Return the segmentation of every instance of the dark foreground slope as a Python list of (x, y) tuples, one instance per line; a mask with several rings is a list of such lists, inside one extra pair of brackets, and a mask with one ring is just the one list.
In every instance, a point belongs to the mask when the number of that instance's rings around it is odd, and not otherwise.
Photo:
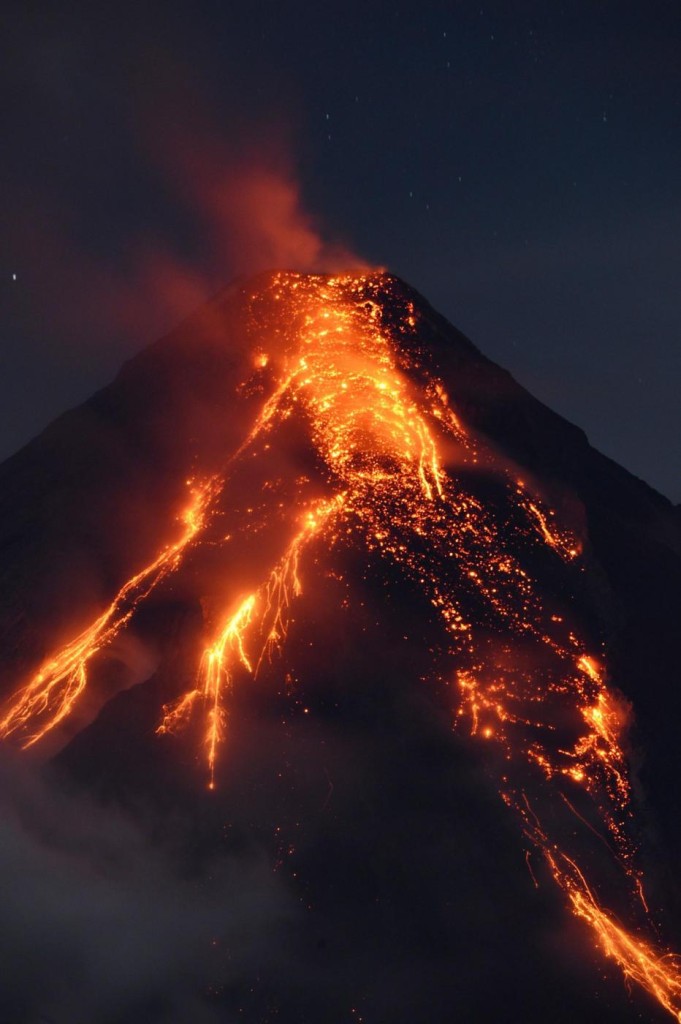
[[(174, 1021), (407, 1022), (667, 1019), (637, 992), (629, 997), (618, 973), (601, 960), (543, 878), (536, 889), (522, 842), (467, 739), (451, 732), (448, 694), (428, 680), (430, 625), (418, 597), (374, 563), (349, 554), (338, 558), (299, 603), (289, 632), (288, 659), (274, 660), (254, 685), (236, 685), (218, 791), (208, 793), (193, 743), (155, 736), (159, 709), (191, 675), (203, 620), (200, 568), (180, 574), (137, 618), (134, 632), (100, 676), (103, 707), (90, 726), (62, 733), (38, 782), (20, 775), (35, 755), (10, 756), (5, 817), (10, 838), (5, 867), (21, 896), (0, 930), (14, 970), (0, 993), (0, 1010), (8, 1020)], [(4, 692), (92, 616), (124, 581), (174, 536), (188, 476), (212, 473), (242, 441), (262, 397), (244, 385), (246, 367), (274, 342), (250, 316), (250, 298), (263, 284), (253, 280), (228, 290), (171, 334), (128, 363), (111, 385), (59, 420), (0, 468), (0, 654)], [(680, 715), (681, 534), (678, 513), (666, 499), (591, 448), (583, 433), (539, 403), (400, 281), (384, 276), (384, 327), (413, 303), (420, 345), (430, 351), (461, 420), (538, 487), (566, 522), (586, 536), (588, 579), (575, 614), (594, 637), (606, 639), (613, 681), (634, 704), (632, 755), (656, 916), (670, 941), (679, 936), (678, 892), (670, 866), (680, 861), (681, 845), (676, 788), (681, 775), (676, 728)], [(353, 607), (337, 612), (337, 577), (353, 578)], [(52, 878), (67, 892), (60, 912), (49, 907)], [(130, 841), (97, 840), (112, 819)]]

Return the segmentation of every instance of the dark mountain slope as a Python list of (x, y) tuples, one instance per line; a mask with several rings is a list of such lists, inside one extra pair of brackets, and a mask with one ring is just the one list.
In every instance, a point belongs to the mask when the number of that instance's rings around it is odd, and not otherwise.
[[(238, 970), (221, 966), (201, 997), (207, 1021), (416, 1022), (668, 1019), (643, 996), (626, 994), (619, 973), (586, 944), (578, 923), (567, 921), (561, 899), (513, 826), (471, 738), (451, 731), (452, 698), (433, 609), (414, 584), (373, 554), (316, 542), (284, 648), (253, 682), (240, 667), (235, 674), (218, 792), (205, 792), (198, 725), (183, 738), (156, 735), (160, 707), (192, 685), (205, 624), (229, 580), (269, 553), (265, 527), (235, 555), (221, 555), (219, 543), (268, 494), (285, 504), (289, 477), (319, 487), (315, 456), (292, 416), (272, 461), (238, 463), (208, 542), (139, 608), (127, 638), (93, 671), (101, 709), (92, 722), (63, 734), (47, 771), (50, 784), (86, 792), (131, 816), (156, 844), (171, 844), (180, 874), (210, 893), (216, 857), (230, 863), (268, 858), (293, 905)], [(243, 441), (268, 392), (253, 367), (300, 327), (293, 308), (280, 316), (270, 275), (233, 285), (175, 331), (126, 364), (113, 383), (56, 422), (0, 468), (0, 666), (6, 695), (52, 650), (90, 622), (122, 583), (178, 536), (177, 512), (186, 502), (186, 479), (220, 472)], [(379, 305), (381, 328), (400, 337), (445, 384), (451, 406), (486, 454), (478, 465), (461, 470), (461, 480), (509, 529), (516, 523), (497, 482), (501, 469), (524, 480), (586, 544), (580, 576), (518, 541), (534, 574), (595, 644), (605, 643), (611, 683), (634, 704), (632, 754), (651, 904), (669, 942), (679, 933), (678, 893), (671, 868), (681, 857), (678, 805), (681, 650), (676, 635), (681, 612), (681, 528), (677, 511), (665, 498), (590, 447), (583, 432), (549, 410), (482, 354), (406, 284), (388, 275), (372, 275), (369, 285), (358, 277), (357, 303)], [(176, 994), (163, 996), (150, 981), (148, 990), (100, 1019), (126, 1022), (182, 1019)], [(31, 1002), (26, 993), (5, 998), (8, 1019), (19, 1019)], [(353, 584), (348, 605), (341, 580)]]

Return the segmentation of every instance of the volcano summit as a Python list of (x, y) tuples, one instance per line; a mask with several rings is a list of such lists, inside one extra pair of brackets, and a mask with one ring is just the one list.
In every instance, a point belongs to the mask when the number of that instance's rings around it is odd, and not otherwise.
[[(198, 998), (208, 1020), (379, 1021), (638, 1019), (681, 1019), (681, 963), (667, 946), (678, 938), (677, 888), (666, 866), (681, 847), (669, 789), (679, 770), (675, 727), (680, 697), (668, 683), (681, 669), (673, 625), (681, 612), (681, 534), (678, 509), (592, 449), (583, 434), (534, 400), (397, 278), (380, 272), (321, 276), (281, 272), (237, 283), (176, 331), (129, 362), (111, 386), (59, 421), (2, 467), (0, 534), (3, 552), (1, 736), (28, 761), (44, 763), (54, 786), (75, 785), (157, 823), (180, 818), (184, 868), (205, 886), (203, 864), (255, 844), (296, 909), (276, 925), (257, 961), (233, 970), (215, 952)], [(105, 1019), (120, 1021), (182, 1019), (170, 997), (155, 993), (152, 1011), (135, 996)]]

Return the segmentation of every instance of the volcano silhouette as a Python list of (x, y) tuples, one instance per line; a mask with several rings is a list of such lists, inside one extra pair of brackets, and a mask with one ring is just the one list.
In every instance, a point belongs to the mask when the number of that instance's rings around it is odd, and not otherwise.
[[(0, 1010), (8, 1020), (180, 1021), (403, 1022), (681, 1019), (681, 990), (678, 875), (681, 836), (677, 803), (681, 593), (680, 513), (662, 496), (590, 447), (584, 434), (534, 399), (405, 284), (389, 274), (305, 275), (281, 272), (234, 284), (168, 336), (128, 362), (112, 384), (54, 424), (0, 468), (2, 735), (14, 770), (37, 769), (50, 790), (135, 823), (151, 849), (171, 850), (175, 872), (213, 902), (209, 930), (187, 931), (185, 945), (203, 964), (182, 978), (146, 962), (132, 986), (125, 969), (107, 968), (116, 999), (105, 1007), (78, 994), (98, 985), (48, 974), (41, 995), (21, 968), (0, 993)], [(238, 914), (213, 876), (257, 864), (274, 880), (276, 912)], [(41, 942), (42, 965), (63, 962), (48, 929)], [(51, 841), (35, 814), (26, 829)], [(116, 891), (116, 866), (98, 866)]]

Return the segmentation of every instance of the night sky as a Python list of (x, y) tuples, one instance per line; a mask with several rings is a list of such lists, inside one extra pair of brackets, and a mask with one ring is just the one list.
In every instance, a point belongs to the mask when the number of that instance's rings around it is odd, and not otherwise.
[(0, 72), (5, 144), (0, 158), (1, 302), (0, 456), (10, 455), (55, 416), (110, 380), (120, 364), (235, 275), (262, 268), (267, 255), (216, 235), (235, 218), (216, 223), (206, 184), (264, 162), (298, 183), (302, 204), (324, 237), (406, 278), (480, 347), (546, 403), (586, 430), (593, 444), (678, 502), (681, 498), (681, 345), (681, 196), (681, 8), (677, 2), (493, 3), (315, 4), (277, 3), (5, 4)]

